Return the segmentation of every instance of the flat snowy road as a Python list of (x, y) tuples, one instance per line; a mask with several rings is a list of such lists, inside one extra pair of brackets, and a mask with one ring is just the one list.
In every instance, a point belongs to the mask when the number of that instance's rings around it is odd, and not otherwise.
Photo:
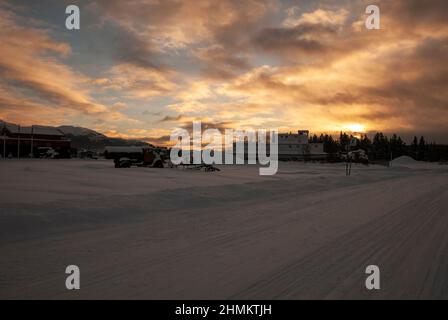
[[(5, 173), (9, 178), (0, 182), (2, 192), (0, 199), (0, 298), (64, 298), (231, 299), (311, 299), (448, 298), (448, 168), (421, 169), (370, 167), (356, 167), (352, 177), (344, 177), (343, 165), (285, 165), (275, 177), (259, 177), (256, 170), (243, 167), (226, 167), (218, 174), (167, 169), (109, 169), (110, 163), (72, 161), (57, 170), (52, 163), (10, 162)], [(81, 289), (76, 291), (65, 290), (65, 267), (72, 264), (79, 266), (81, 271)], [(369, 291), (365, 288), (365, 267), (376, 264), (381, 270), (381, 290)], [(110, 186), (120, 181), (120, 187)]]

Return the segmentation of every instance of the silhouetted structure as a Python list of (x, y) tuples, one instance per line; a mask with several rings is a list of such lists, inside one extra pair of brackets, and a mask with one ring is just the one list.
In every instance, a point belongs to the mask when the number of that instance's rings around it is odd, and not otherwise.
[(71, 145), (70, 140), (66, 138), (64, 134), (56, 128), (40, 126), (21, 127), (20, 125), (5, 123), (0, 123), (0, 154), (4, 157), (38, 157), (49, 150), (54, 150), (58, 157), (65, 158), (70, 157), (70, 151)]

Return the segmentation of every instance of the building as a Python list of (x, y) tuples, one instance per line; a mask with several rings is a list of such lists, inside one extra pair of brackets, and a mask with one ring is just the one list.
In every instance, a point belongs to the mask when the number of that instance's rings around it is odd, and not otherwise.
[(22, 127), (18, 125), (2, 122), (0, 122), (0, 153), (2, 157), (39, 157), (51, 150), (52, 154), (62, 158), (66, 158), (70, 157), (71, 142), (65, 136), (62, 132), (55, 128), (51, 127), (38, 126)]
[[(324, 151), (324, 143), (309, 143), (309, 130), (300, 130), (297, 134), (293, 133), (278, 133), (278, 159), (285, 161), (308, 160), (327, 160), (328, 155)], [(246, 140), (244, 143), (244, 153), (237, 151), (236, 143), (233, 144), (233, 152), (235, 157), (246, 160), (248, 159), (248, 144)], [(266, 147), (268, 155), (270, 153), (270, 146), (268, 142)], [(257, 146), (255, 143), (253, 151), (257, 153), (258, 144)]]
[(278, 138), (278, 148), (279, 160), (323, 160), (327, 158), (327, 154), (324, 152), (323, 143), (309, 143), (309, 130), (299, 130), (297, 134), (289, 133), (279, 133)]

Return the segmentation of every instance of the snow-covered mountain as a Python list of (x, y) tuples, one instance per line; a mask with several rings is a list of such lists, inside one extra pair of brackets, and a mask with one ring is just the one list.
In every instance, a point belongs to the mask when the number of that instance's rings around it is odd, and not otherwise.
[(118, 138), (112, 138), (88, 128), (79, 127), (73, 126), (68, 126), (66, 125), (57, 127), (57, 129), (64, 133), (66, 137), (70, 139), (73, 148), (82, 149), (95, 150), (102, 151), (105, 146), (133, 146), (148, 145), (148, 143), (139, 140), (135, 140)]
[(63, 125), (65, 126), (60, 126), (56, 128), (66, 135), (80, 136), (101, 137), (106, 137), (105, 135), (97, 132), (93, 130), (86, 128), (73, 126)]

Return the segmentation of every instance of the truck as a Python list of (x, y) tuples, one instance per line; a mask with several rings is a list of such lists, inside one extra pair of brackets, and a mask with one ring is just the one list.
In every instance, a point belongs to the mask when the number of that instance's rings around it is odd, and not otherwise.
[(107, 159), (113, 159), (114, 161), (115, 168), (130, 168), (131, 166), (148, 167), (159, 168), (163, 168), (165, 162), (167, 158), (167, 151), (163, 148), (159, 148), (148, 146), (109, 146), (104, 148), (104, 157)]

